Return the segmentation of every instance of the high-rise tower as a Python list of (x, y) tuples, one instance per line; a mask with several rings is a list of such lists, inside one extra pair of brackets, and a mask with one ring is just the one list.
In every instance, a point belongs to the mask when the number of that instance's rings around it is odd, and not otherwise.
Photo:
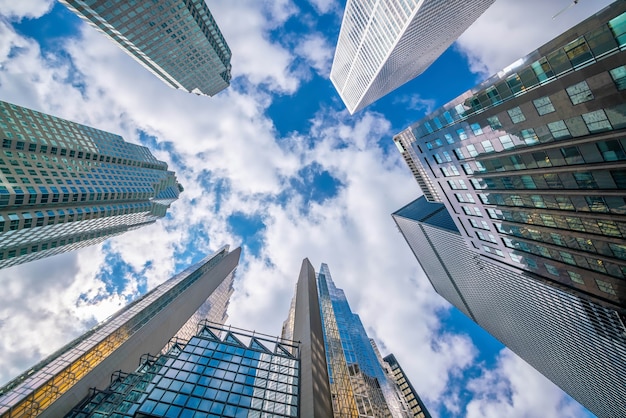
[(61, 0), (68, 8), (107, 36), (132, 57), (164, 82), (172, 87), (197, 94), (212, 96), (229, 86), (231, 77), (231, 52), (204, 0), (135, 0), (131, 2), (123, 0)]
[(372, 103), (422, 73), (492, 4), (494, 0), (465, 1), (461, 0), (446, 1), (440, 0), (348, 0), (346, 6), (332, 66), (330, 78), (351, 115)]
[[(92, 388), (104, 388), (109, 384), (112, 373), (121, 370), (134, 370), (140, 357), (147, 353), (159, 353), (169, 341), (213, 294), (223, 292), (230, 293), (221, 284), (225, 282), (232, 283), (232, 277), (240, 256), (240, 247), (231, 252), (226, 246), (175, 276), (124, 308), (105, 321), (28, 370), (0, 389), (0, 417), (7, 418), (42, 416), (55, 418), (63, 416), (89, 394)], [(226, 304), (214, 305), (217, 310), (225, 309)], [(224, 312), (216, 312), (216, 317), (224, 317)]]
[(623, 318), (614, 311), (537, 280), (521, 268), (511, 270), (489, 257), (482, 256), (467, 244), (444, 205), (440, 203), (431, 203), (423, 196), (393, 214), (393, 218), (419, 262), (435, 290), (452, 304), (575, 399), (599, 417), (606, 418), (626, 415), (626, 329)]
[(99, 417), (183, 417), (190, 416), (259, 417), (263, 416), (286, 417), (430, 417), (419, 399), (409, 393), (406, 376), (398, 372), (397, 362), (388, 363), (383, 360), (373, 342), (368, 338), (358, 317), (351, 312), (342, 291), (334, 286), (325, 264), (318, 276), (306, 258), (302, 264), (293, 301), (280, 338), (204, 321), (199, 322), (195, 335), (184, 341), (177, 339), (171, 341), (160, 356), (142, 355), (137, 369), (132, 373), (115, 372), (107, 388), (93, 391), (74, 408), (68, 417), (76, 418)]
[(107, 238), (149, 224), (166, 215), (167, 208), (177, 199), (182, 189), (173, 172), (167, 170), (167, 164), (156, 159), (147, 148), (126, 142), (120, 136), (8, 103), (0, 101), (0, 132), (2, 136), (2, 148), (0, 158), (0, 268), (46, 257), (101, 242)]
[(486, 81), (458, 97), (393, 138), (429, 201), (443, 202), (470, 249), (514, 271), (522, 269), (535, 279), (594, 302), (626, 312), (626, 142), (624, 138), (626, 117), (626, 2), (618, 1), (579, 24)]

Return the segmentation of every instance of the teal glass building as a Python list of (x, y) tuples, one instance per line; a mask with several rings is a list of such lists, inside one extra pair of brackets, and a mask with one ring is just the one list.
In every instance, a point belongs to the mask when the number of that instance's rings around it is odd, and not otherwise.
[(183, 189), (165, 163), (156, 159), (147, 148), (126, 142), (120, 136), (12, 104), (0, 101), (0, 134), (3, 138), (0, 153), (0, 268), (11, 266), (99, 243), (112, 236), (150, 224), (165, 216), (170, 204), (176, 200)]
[(61, 0), (67, 7), (91, 25), (99, 30), (137, 61), (161, 80), (172, 87), (196, 94), (212, 96), (229, 86), (231, 77), (231, 52), (214, 18), (203, 0)]
[(429, 201), (443, 203), (468, 244), (477, 254), (514, 271), (522, 269), (538, 280), (598, 304), (626, 313), (626, 143), (626, 1), (617, 1), (412, 125), (394, 137), (394, 141)]

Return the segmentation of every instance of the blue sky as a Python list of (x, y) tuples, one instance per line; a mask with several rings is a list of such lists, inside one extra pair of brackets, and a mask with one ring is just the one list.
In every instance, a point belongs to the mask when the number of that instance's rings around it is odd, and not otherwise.
[(569, 1), (499, 0), (451, 48), (422, 75), (354, 116), (348, 114), (327, 78), (345, 2), (337, 0), (207, 1), (233, 52), (233, 79), (231, 87), (213, 98), (199, 97), (168, 88), (104, 37), (52, 0), (0, 1), (0, 99), (123, 135), (127, 141), (144, 144), (176, 173), (185, 190), (163, 221), (112, 239), (103, 244), (0, 271), (0, 385), (130, 301), (223, 244), (244, 247), (229, 312), (232, 325), (278, 335), (289, 306), (301, 260), (307, 256), (316, 267), (325, 262), (372, 337), (376, 338), (384, 355), (393, 351), (435, 417), (583, 417), (592, 415), (453, 308), (433, 291), (389, 215), (421, 194), (392, 143), (392, 135), (602, 7), (608, 1), (582, 2), (554, 21), (549, 18)]

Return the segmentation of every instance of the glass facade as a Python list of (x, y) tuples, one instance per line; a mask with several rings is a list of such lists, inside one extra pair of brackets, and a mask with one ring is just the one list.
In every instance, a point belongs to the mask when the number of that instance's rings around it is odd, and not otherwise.
[(323, 263), (317, 277), (320, 312), (322, 319), (324, 339), (333, 405), (334, 417), (406, 417), (413, 416), (410, 408), (396, 383), (386, 372), (381, 359), (369, 338), (358, 316), (352, 312), (343, 291), (337, 288), (333, 282), (327, 265)]
[(520, 267), (559, 288), (567, 288), (573, 294), (622, 311), (626, 308), (626, 260), (622, 251), (626, 234), (626, 143), (623, 138), (626, 119), (621, 73), (626, 60), (623, 32), (626, 19), (626, 4), (617, 2), (476, 87), (460, 96), (396, 136), (394, 140), (428, 200), (445, 204), (470, 247), (484, 256), (514, 268)]
[(395, 381), (401, 390), (405, 400), (409, 406), (414, 418), (432, 418), (425, 406), (405, 374), (394, 355), (390, 354), (383, 359)]
[[(142, 354), (149, 351), (157, 353), (207, 298), (223, 282), (231, 283), (240, 252), (240, 248), (230, 253), (228, 247), (224, 247), (216, 253), (208, 256), (125, 307), (110, 318), (51, 355), (16, 378), (0, 389), (0, 415), (4, 418), (35, 416), (45, 412), (53, 416), (61, 416), (71, 409), (73, 405), (64, 410), (57, 402), (68, 392), (73, 391), (80, 397), (85, 396), (89, 388), (99, 385), (99, 378), (110, 374), (128, 361), (127, 356), (134, 354), (137, 358)], [(217, 312), (216, 317), (225, 316), (224, 312)]]
[(187, 417), (298, 417), (299, 351), (296, 343), (276, 338), (271, 339), (266, 336), (203, 321), (198, 325), (199, 331), (187, 343), (175, 342), (166, 352), (157, 357), (144, 356), (138, 369), (132, 374), (115, 373), (110, 387), (103, 391), (96, 391), (67, 416), (76, 418), (99, 417), (166, 417), (170, 418)]
[(231, 52), (204, 0), (60, 0), (71, 10), (102, 32), (146, 68), (167, 84), (173, 87), (197, 94), (212, 96), (229, 86), (231, 77)]
[(596, 415), (602, 418), (626, 416), (626, 337), (625, 316), (538, 280), (522, 269), (512, 270), (486, 257), (479, 256), (466, 242), (443, 204), (428, 202), (424, 196), (392, 214), (394, 220), (436, 291), (493, 336)]
[(165, 215), (168, 208), (178, 197), (182, 189), (173, 172), (167, 170), (167, 164), (156, 159), (147, 148), (126, 142), (120, 136), (8, 103), (0, 101), (0, 133), (2, 137), (2, 148), (0, 152), (0, 268), (46, 257), (101, 242), (107, 238), (154, 222)]
[(345, 10), (330, 76), (331, 81), (351, 114), (365, 107), (422, 73), (433, 62), (492, 4), (494, 0), (458, 1), (428, 0), (424, 1), (412, 0), (384, 0), (380, 1), (358, 0), (348, 0)]

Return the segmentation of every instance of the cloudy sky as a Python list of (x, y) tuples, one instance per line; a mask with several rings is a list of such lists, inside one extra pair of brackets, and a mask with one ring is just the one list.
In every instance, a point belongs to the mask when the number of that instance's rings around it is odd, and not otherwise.
[(605, 0), (584, 0), (554, 20), (550, 17), (569, 4), (570, 0), (499, 0), (424, 74), (353, 117), (348, 114), (328, 79), (345, 0), (206, 0), (232, 51), (233, 80), (231, 87), (210, 99), (170, 89), (104, 37), (52, 0), (0, 0), (0, 99), (122, 135), (128, 141), (146, 145), (176, 173), (185, 190), (164, 219), (151, 226), (117, 237), (97, 246), (0, 271), (0, 385), (146, 291), (223, 244), (244, 247), (229, 312), (232, 325), (277, 335), (286, 316), (302, 258), (308, 257), (316, 267), (326, 261), (338, 287), (344, 288), (351, 304), (384, 354), (394, 353), (435, 417), (584, 417), (592, 415), (439, 297), (431, 288), (389, 215), (421, 194), (391, 141), (392, 135), (609, 3)]

